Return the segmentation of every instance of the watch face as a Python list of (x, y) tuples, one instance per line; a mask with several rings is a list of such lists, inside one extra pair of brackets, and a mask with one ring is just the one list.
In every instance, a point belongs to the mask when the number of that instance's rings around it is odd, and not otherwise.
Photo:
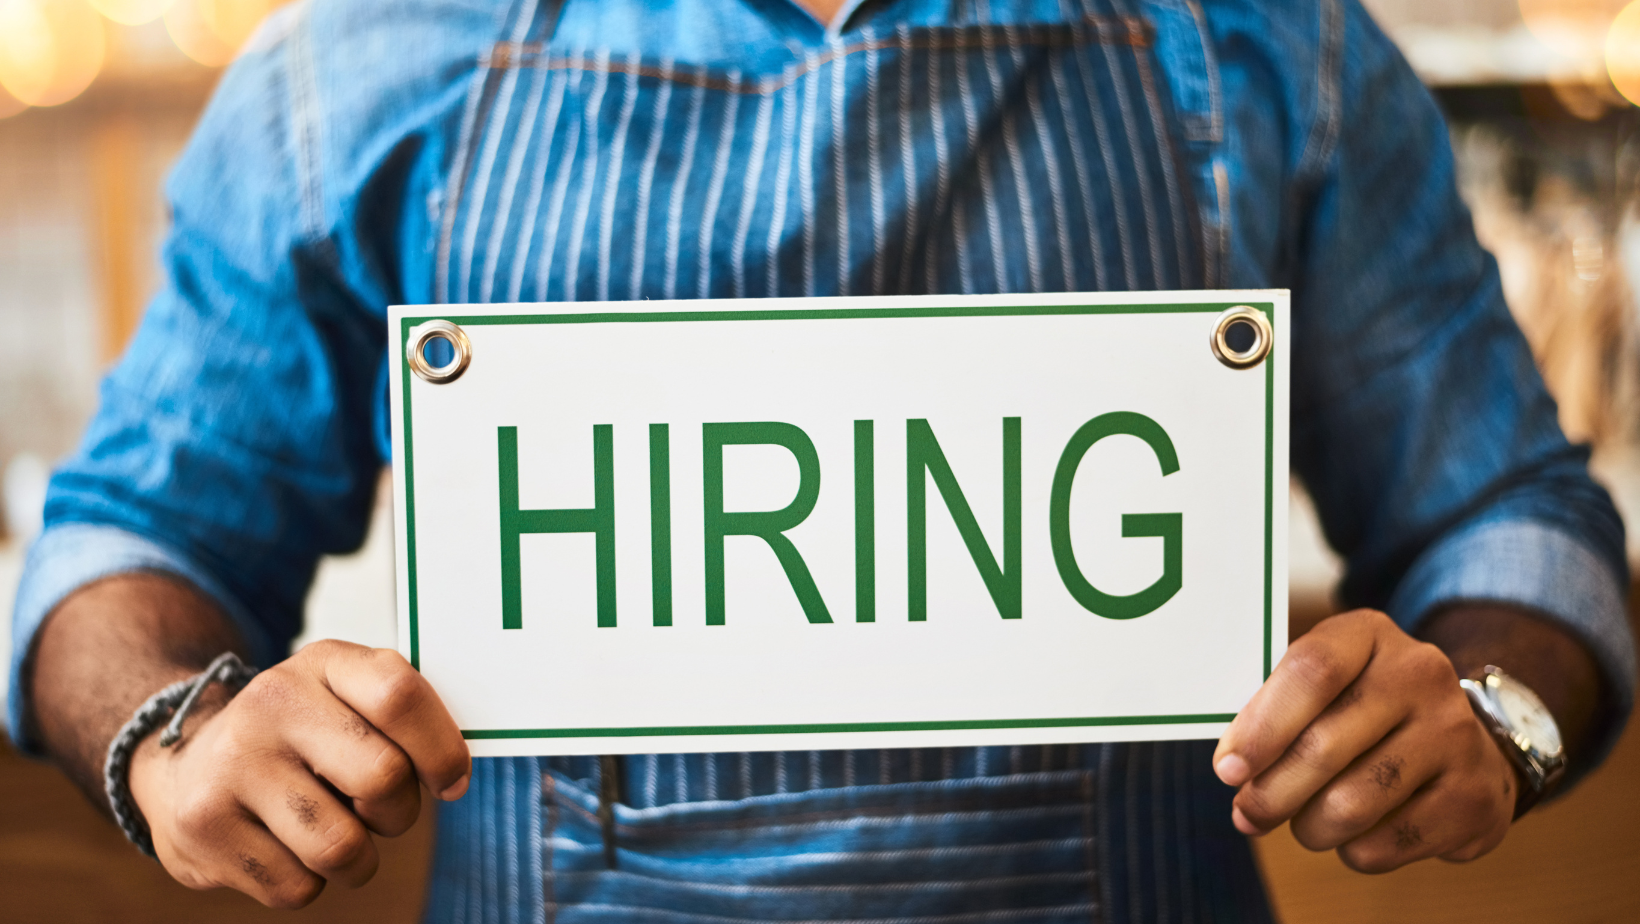
[(1494, 686), (1496, 701), (1509, 725), (1521, 743), (1540, 754), (1551, 755), (1559, 751), (1562, 743), (1557, 726), (1548, 710), (1533, 692), (1518, 683), (1506, 680)]

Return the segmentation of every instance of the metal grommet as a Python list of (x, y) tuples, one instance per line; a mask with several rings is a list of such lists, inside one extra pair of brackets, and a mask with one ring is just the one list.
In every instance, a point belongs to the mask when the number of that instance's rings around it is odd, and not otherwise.
[[(436, 319), (424, 323), (412, 329), (406, 347), (406, 359), (415, 375), (431, 384), (446, 384), (460, 377), (470, 362), (472, 351), (470, 341), (464, 331), (457, 325), (446, 320)], [(434, 367), (426, 360), (424, 351), (427, 343), (435, 338), (445, 339), (450, 345), (454, 354), (450, 362), (442, 366)]]
[[(1225, 365), (1234, 369), (1248, 369), (1261, 363), (1268, 354), (1273, 344), (1273, 331), (1264, 313), (1249, 306), (1233, 306), (1220, 314), (1216, 320), (1210, 335), (1210, 344), (1213, 354)], [(1231, 346), (1230, 339), (1233, 330), (1238, 340), (1244, 335), (1240, 329), (1250, 329), (1254, 337), (1253, 343), (1244, 350), (1236, 350)]]

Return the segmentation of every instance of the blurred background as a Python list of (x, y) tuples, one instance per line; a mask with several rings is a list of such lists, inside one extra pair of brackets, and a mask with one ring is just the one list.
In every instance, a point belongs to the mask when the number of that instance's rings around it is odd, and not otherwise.
[[(167, 221), (160, 188), (223, 68), (281, 0), (0, 0), (0, 660), (8, 655), (10, 605), (27, 544), (38, 529), (45, 482), (54, 461), (69, 452), (95, 406), (98, 379), (121, 350), (157, 285), (157, 252)], [(1499, 259), (1509, 302), (1531, 341), (1570, 435), (1593, 445), (1597, 476), (1611, 489), (1630, 526), (1630, 561), (1640, 562), (1640, 310), (1633, 281), (1640, 278), (1640, 0), (1366, 0), (1444, 107), (1478, 234)], [(1282, 829), (1258, 845), (1279, 914), (1286, 921), (1640, 922), (1640, 735), (1631, 732), (1602, 770), (1572, 795), (1522, 821), (1499, 852), (1463, 867), (1430, 861), (1380, 878), (1349, 873), (1332, 854), (1308, 854)], [(236, 894), (187, 892), (134, 852), (54, 770), (20, 759), (0, 738), (0, 903), (13, 921), (187, 921), (276, 917)], [(338, 637), (383, 647), (395, 644), (390, 509), (383, 491), (370, 540), (356, 555), (325, 561), (311, 598), (307, 638)], [(364, 890), (326, 895), (297, 919), (374, 922), (415, 920), (424, 886), (430, 823), (385, 846), (382, 873)], [(1309, 504), (1294, 486), (1291, 580), (1295, 633), (1326, 615), (1339, 568), (1319, 536)]]

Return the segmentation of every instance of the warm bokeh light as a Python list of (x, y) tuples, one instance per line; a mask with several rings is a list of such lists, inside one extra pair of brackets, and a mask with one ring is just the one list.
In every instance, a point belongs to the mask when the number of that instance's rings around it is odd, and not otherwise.
[(281, 4), (283, 0), (193, 0), (199, 8), (203, 19), (215, 36), (225, 44), (237, 49), (245, 43), (265, 17)]
[(151, 21), (161, 16), (172, 4), (175, 0), (90, 0), (91, 5), (106, 17), (115, 22), (127, 25), (140, 25)]
[(1632, 103), (1640, 106), (1640, 0), (1634, 0), (1618, 14), (1607, 33), (1605, 45), (1605, 63), (1612, 83), (1621, 94)]
[(269, 12), (282, 4), (283, 0), (175, 0), (164, 15), (167, 31), (180, 50), (196, 62), (209, 66), (222, 66), (229, 62)]
[(104, 61), (106, 37), (102, 18), (82, 0), (0, 0), (0, 84), (16, 101), (33, 106), (53, 106), (77, 97), (95, 78)]
[(1595, 78), (1602, 69), (1603, 47), (1607, 28), (1624, 0), (1519, 0), (1521, 18), (1530, 33), (1540, 42), (1573, 64), (1587, 78)]
[(172, 40), (183, 53), (196, 62), (209, 67), (221, 67), (233, 59), (236, 49), (217, 38), (201, 14), (197, 0), (176, 0), (164, 14), (165, 27)]
[(0, 86), (0, 120), (17, 114), (29, 108), (27, 105), (17, 100)]

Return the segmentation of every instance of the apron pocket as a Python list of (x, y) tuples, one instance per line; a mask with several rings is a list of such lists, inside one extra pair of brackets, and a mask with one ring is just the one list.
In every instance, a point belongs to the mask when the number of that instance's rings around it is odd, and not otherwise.
[(1094, 775), (1086, 770), (820, 790), (727, 801), (682, 803), (647, 809), (614, 806), (615, 870), (607, 867), (596, 793), (550, 770), (543, 777), (545, 889), (548, 922), (641, 921), (959, 921), (1078, 922), (1097, 918), (1099, 886), (1094, 867)]

